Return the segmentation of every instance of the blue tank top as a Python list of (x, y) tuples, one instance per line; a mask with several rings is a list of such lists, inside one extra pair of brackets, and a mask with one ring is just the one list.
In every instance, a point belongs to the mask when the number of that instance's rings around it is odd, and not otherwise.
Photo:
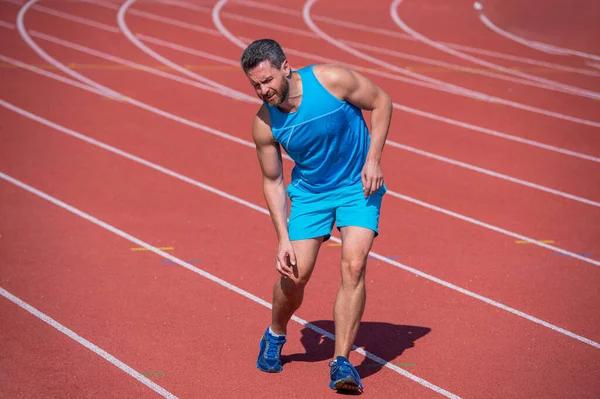
[(360, 109), (352, 104), (337, 98), (321, 85), (314, 74), (312, 65), (298, 70), (302, 83), (302, 98), (300, 106), (295, 112), (287, 113), (265, 103), (270, 115), (272, 133), (276, 141), (279, 142), (295, 163), (292, 173), (292, 184), (303, 191), (314, 192), (321, 192), (356, 184), (361, 180), (361, 173), (370, 144), (370, 134)]

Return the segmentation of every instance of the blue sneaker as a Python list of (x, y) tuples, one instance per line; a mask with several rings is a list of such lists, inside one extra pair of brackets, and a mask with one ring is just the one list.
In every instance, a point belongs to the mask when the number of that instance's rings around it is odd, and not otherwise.
[(329, 364), (331, 377), (330, 388), (338, 391), (363, 392), (363, 387), (360, 376), (356, 370), (346, 357), (339, 356)]
[(260, 352), (257, 361), (257, 368), (262, 371), (272, 373), (278, 373), (282, 371), (282, 366), (280, 358), (282, 348), (286, 341), (285, 336), (276, 336), (270, 333), (270, 329), (268, 327), (260, 341)]

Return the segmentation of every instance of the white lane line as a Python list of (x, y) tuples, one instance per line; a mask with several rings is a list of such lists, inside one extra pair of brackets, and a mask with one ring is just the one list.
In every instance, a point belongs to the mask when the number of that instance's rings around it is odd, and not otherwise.
[[(350, 54), (395, 72), (413, 77), (448, 90), (453, 94), (472, 98), (490, 103), (499, 104), (513, 108), (575, 123), (600, 128), (600, 122), (593, 121), (543, 109), (494, 96), (468, 89), (441, 81), (433, 78), (397, 67), (397, 66), (368, 55), (344, 44), (328, 35), (315, 25), (311, 17), (311, 9), (317, 0), (307, 0), (304, 7), (304, 18), (307, 25), (316, 33), (326, 41)], [(226, 0), (220, 0), (220, 3), (228, 1)]]
[[(496, 33), (504, 37), (536, 50), (551, 54), (564, 56), (567, 55), (572, 55), (593, 60), (600, 61), (600, 56), (579, 51), (567, 48), (564, 48), (526, 39), (502, 29), (492, 23), (481, 11), (479, 15), (484, 25)], [(474, 4), (479, 4), (480, 8), (474, 7), (479, 11), (483, 8), (479, 2)]]
[[(269, 210), (217, 189), (188, 177), (104, 143), (57, 124), (0, 99), (0, 104), (14, 112), (61, 132), (123, 157), (190, 184), (225, 198), (269, 216)], [(369, 254), (385, 263), (414, 274), (483, 302), (540, 325), (600, 349), (600, 344), (579, 335), (496, 301), (448, 282), (396, 261), (371, 251)], [(540, 243), (529, 238), (516, 235), (523, 240), (539, 246)], [(341, 243), (339, 238), (332, 236), (331, 241)], [(163, 252), (152, 246), (152, 252)], [(542, 245), (555, 248), (546, 244)], [(420, 204), (430, 205), (422, 202)], [(558, 250), (563, 253), (566, 251)]]
[[(240, 69), (240, 64), (238, 61), (227, 58), (195, 49), (193, 49), (154, 37), (141, 34), (135, 35), (142, 40), (147, 42), (196, 56), (218, 62)], [(251, 97), (252, 101), (250, 102), (259, 103), (263, 104), (258, 98)]]
[(118, 11), (117, 19), (119, 27), (128, 40), (135, 46), (145, 53), (159, 62), (183, 74), (199, 81), (207, 85), (211, 85), (217, 89), (219, 89), (237, 99), (246, 98), (251, 97), (246, 94), (230, 88), (210, 79), (206, 78), (180, 66), (152, 50), (133, 35), (126, 23), (125, 16), (128, 9), (136, 0), (127, 0)]
[(0, 27), (2, 27), (10, 29), (16, 29), (16, 25), (15, 25), (11, 23), (0, 20)]
[(567, 93), (598, 100), (600, 97), (600, 93), (557, 82), (515, 70), (477, 58), (448, 47), (427, 37), (408, 26), (400, 17), (397, 10), (404, 0), (393, 0), (390, 7), (390, 15), (394, 22), (402, 29), (417, 40), (444, 52), (465, 60), (493, 69), (539, 83), (549, 90), (553, 90)]
[[(439, 115), (394, 103), (394, 107), (403, 111), (463, 128), (532, 146), (595, 162), (600, 162), (600, 158), (527, 139), (460, 121), (445, 117)], [(449, 91), (434, 85), (423, 82), (417, 81), (374, 69), (366, 68), (351, 64), (343, 63), (342, 64), (358, 71), (391, 79), (418, 85), (428, 88)], [(213, 60), (218, 61), (220, 57), (188, 48), (162, 40), (146, 36), (138, 35), (143, 40), (202, 57)], [(297, 55), (308, 59), (326, 62), (336, 63), (339, 61), (303, 52), (290, 48), (286, 50), (289, 54)], [(172, 24), (191, 30), (194, 25), (186, 24), (183, 25), (175, 20), (167, 19), (157, 15), (145, 13), (143, 17), (148, 18), (152, 15), (152, 19), (165, 23)], [(210, 30), (213, 35), (220, 36), (222, 35), (216, 30)], [(98, 0), (84, 0), (92, 4), (97, 4)], [(238, 44), (238, 46), (246, 47), (241, 40)], [(248, 42), (249, 38), (240, 38)], [(225, 62), (232, 66), (231, 62), (237, 61)], [(132, 13), (137, 10), (129, 10)], [(225, 28), (224, 33), (229, 32)], [(229, 40), (234, 40), (232, 36)]]
[[(12, 177), (0, 171), (0, 178), (5, 180), (45, 200), (129, 241), (175, 263), (182, 267), (249, 299), (254, 302), (271, 310), (272, 304), (208, 272), (152, 246), (144, 241), (125, 232), (99, 219)], [(449, 398), (460, 398), (455, 395), (369, 352), (353, 346), (355, 351), (405, 377)], [(126, 372), (158, 392), (170, 398), (175, 397), (122, 363), (116, 363)], [(294, 315), (293, 320), (302, 326), (307, 327), (333, 340), (334, 335)], [(60, 330), (72, 338), (78, 340), (69, 334), (69, 330)], [(119, 362), (113, 356), (111, 360)], [(50, 319), (42, 319), (49, 323)], [(30, 312), (34, 309), (26, 309)], [(106, 356), (110, 355), (102, 351)], [(152, 386), (145, 382), (148, 381)]]
[(0, 54), (0, 61), (10, 64), (15, 66), (41, 75), (61, 82), (72, 86), (77, 87), (108, 98), (112, 98), (111, 96), (102, 91), (91, 86), (87, 85), (75, 80), (70, 79), (54, 73), (35, 67), (14, 59)]
[[(600, 203), (581, 197), (550, 188), (531, 182), (506, 175), (483, 168), (432, 153), (421, 150), (389, 140), (385, 144), (407, 151), (467, 169), (522, 185), (590, 205), (600, 207)], [(29, 33), (34, 37), (38, 37), (51, 42), (89, 54), (114, 62), (147, 72), (168, 79), (174, 80), (187, 85), (210, 91), (216, 91), (213, 87), (203, 85), (193, 80), (183, 78), (145, 66), (114, 56), (60, 39), (44, 34), (33, 31)], [(260, 100), (252, 98), (252, 102), (256, 104), (261, 104)]]
[[(126, 364), (91, 342), (82, 337), (73, 331), (52, 318), (1, 287), (0, 288), (0, 294), (5, 298), (62, 333), (110, 363), (165, 398), (173, 399), (177, 399), (177, 397)], [(11, 178), (0, 171), (0, 177), (8, 181), (21, 187), (21, 182), (15, 183)]]

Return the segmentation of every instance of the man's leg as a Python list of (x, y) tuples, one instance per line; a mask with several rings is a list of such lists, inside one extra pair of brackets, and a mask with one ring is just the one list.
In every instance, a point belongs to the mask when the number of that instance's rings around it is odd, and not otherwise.
[(296, 257), (296, 266), (292, 266), (294, 273), (294, 279), (282, 276), (277, 280), (274, 286), (273, 291), (272, 323), (271, 328), (274, 333), (282, 335), (287, 333), (287, 325), (293, 314), (300, 306), (302, 302), (304, 293), (304, 289), (309, 280), (315, 265), (319, 249), (323, 241), (323, 237), (320, 238), (292, 241), (292, 243)]
[(265, 332), (260, 342), (260, 350), (256, 366), (263, 371), (273, 373), (281, 372), (283, 368), (280, 357), (283, 346), (286, 342), (287, 325), (293, 314), (301, 305), (304, 293), (304, 289), (314, 269), (318, 252), (323, 239), (322, 237), (315, 239), (309, 239), (292, 241), (296, 260), (296, 266), (291, 266), (293, 271), (293, 278), (281, 276), (275, 283), (273, 291), (272, 324)]
[(340, 356), (348, 358), (356, 337), (365, 306), (366, 298), (365, 273), (368, 254), (372, 246), (375, 235), (374, 231), (363, 227), (348, 226), (340, 228), (342, 243), (341, 280), (334, 307), (335, 337), (335, 357)]

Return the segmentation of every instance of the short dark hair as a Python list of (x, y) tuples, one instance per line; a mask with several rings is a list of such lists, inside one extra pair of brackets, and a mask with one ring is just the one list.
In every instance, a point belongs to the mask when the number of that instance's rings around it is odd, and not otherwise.
[(245, 73), (252, 69), (265, 60), (269, 60), (273, 67), (279, 69), (284, 61), (287, 59), (280, 45), (275, 40), (269, 39), (259, 39), (247, 46), (241, 57), (241, 66)]

